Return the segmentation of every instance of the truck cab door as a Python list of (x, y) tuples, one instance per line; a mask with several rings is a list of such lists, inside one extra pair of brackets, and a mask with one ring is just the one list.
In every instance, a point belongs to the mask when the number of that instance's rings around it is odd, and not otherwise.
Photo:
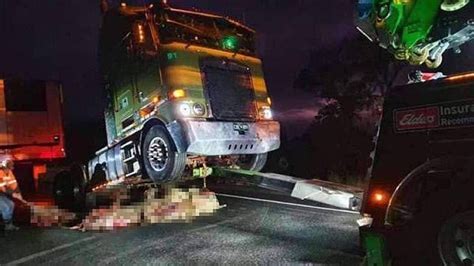
[(133, 127), (134, 121), (134, 104), (135, 100), (134, 98), (133, 63), (132, 57), (128, 52), (124, 51), (124, 52), (129, 54), (124, 55), (117, 64), (116, 68), (110, 80), (110, 94), (112, 94), (115, 117), (116, 134), (120, 137), (129, 129)]
[(129, 130), (134, 128), (139, 122), (139, 110), (152, 101), (152, 99), (158, 96), (158, 89), (161, 83), (159, 72), (157, 53), (156, 48), (152, 39), (150, 29), (146, 20), (138, 20), (131, 24), (131, 33), (128, 38), (127, 57), (122, 64), (120, 74), (115, 77), (119, 82), (118, 88), (115, 88), (116, 124), (118, 134), (122, 135)]
[(134, 76), (137, 98), (137, 108), (141, 109), (143, 107), (148, 105), (154, 99), (161, 99), (165, 95), (161, 95), (162, 82), (160, 72), (159, 61), (157, 47), (154, 42), (152, 35), (152, 30), (149, 23), (144, 18), (143, 20), (139, 20), (134, 23), (134, 38), (136, 51), (134, 54), (135, 67), (134, 72)]
[(138, 108), (142, 108), (147, 105), (151, 102), (158, 99), (162, 99), (164, 97), (162, 87), (162, 83), (160, 75), (160, 69), (159, 64), (156, 58), (146, 58), (137, 65), (136, 80), (137, 91), (138, 99)]

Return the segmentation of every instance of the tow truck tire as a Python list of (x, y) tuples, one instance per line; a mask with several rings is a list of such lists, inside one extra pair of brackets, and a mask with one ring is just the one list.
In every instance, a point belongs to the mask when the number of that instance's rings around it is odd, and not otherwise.
[(160, 125), (155, 125), (148, 130), (144, 138), (141, 152), (142, 154), (142, 159), (145, 175), (147, 177), (157, 184), (169, 182), (173, 182), (179, 180), (182, 176), (186, 165), (187, 159), (186, 153), (179, 153), (176, 148), (176, 146), (166, 130), (166, 128)]
[[(411, 245), (411, 251), (409, 258), (411, 264), (415, 263), (419, 265), (471, 265), (472, 259), (466, 259), (463, 261), (450, 254), (446, 257), (446, 247), (442, 255), (441, 247), (448, 241), (441, 239), (444, 230), (446, 232), (446, 226), (450, 224), (455, 218), (467, 212), (472, 206), (474, 199), (469, 189), (473, 184), (465, 184), (462, 186), (457, 186), (451, 189), (433, 194), (424, 200), (421, 207), (421, 212), (417, 214), (409, 226), (409, 230), (404, 232), (406, 241)], [(472, 229), (474, 228), (469, 228), (472, 237), (466, 242), (472, 241), (474, 236)], [(474, 221), (470, 222), (474, 227)], [(452, 240), (452, 244), (456, 243)]]
[(238, 160), (237, 164), (240, 168), (244, 170), (255, 171), (257, 172), (262, 170), (264, 167), (267, 161), (268, 155), (268, 153), (263, 153), (261, 154), (243, 155), (242, 154)]
[(474, 256), (472, 248), (474, 239), (474, 211), (470, 210), (466, 210), (451, 217), (444, 223), (438, 235), (438, 249), (442, 262), (446, 265), (456, 265), (460, 264), (467, 265), (472, 265), (474, 261)]

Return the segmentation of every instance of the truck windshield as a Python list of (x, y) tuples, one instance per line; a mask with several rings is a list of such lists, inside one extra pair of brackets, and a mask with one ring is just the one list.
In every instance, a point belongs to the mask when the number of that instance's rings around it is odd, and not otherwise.
[(159, 16), (158, 29), (161, 43), (169, 43), (174, 41), (178, 41), (222, 50), (227, 50), (239, 53), (255, 55), (255, 35), (254, 31), (238, 23), (222, 17), (207, 15), (195, 12), (185, 11), (172, 9), (162, 11)]

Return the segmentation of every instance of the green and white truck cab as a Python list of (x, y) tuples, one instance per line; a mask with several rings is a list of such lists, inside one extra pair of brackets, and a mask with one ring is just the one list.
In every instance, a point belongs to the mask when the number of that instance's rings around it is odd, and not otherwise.
[(96, 157), (88, 163), (89, 179), (98, 168), (104, 170), (109, 181), (141, 173), (158, 183), (175, 181), (181, 177), (186, 167), (190, 168), (199, 164), (205, 164), (208, 157), (219, 158), (234, 158), (236, 163), (245, 169), (259, 170), (264, 166), (268, 152), (278, 149), (280, 144), (280, 124), (273, 120), (271, 105), (264, 78), (261, 61), (255, 54), (255, 31), (233, 20), (215, 15), (172, 8), (165, 4), (157, 4), (144, 7), (130, 7), (123, 4), (117, 8), (108, 10), (104, 15), (101, 30), (99, 56), (107, 98), (105, 116), (108, 145), (96, 153)]

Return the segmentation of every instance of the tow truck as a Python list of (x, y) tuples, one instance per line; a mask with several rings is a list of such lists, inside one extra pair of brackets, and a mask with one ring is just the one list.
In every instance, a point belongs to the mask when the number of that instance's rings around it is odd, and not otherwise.
[(474, 39), (474, 20), (472, 15), (474, 11), (474, 2), (467, 0), (418, 0), (414, 1), (394, 0), (359, 0), (357, 15), (357, 29), (371, 41), (388, 50), (399, 60), (405, 60), (414, 65), (424, 64), (430, 68), (438, 68), (442, 63), (444, 53), (451, 49), (456, 53), (461, 53), (462, 45)]

